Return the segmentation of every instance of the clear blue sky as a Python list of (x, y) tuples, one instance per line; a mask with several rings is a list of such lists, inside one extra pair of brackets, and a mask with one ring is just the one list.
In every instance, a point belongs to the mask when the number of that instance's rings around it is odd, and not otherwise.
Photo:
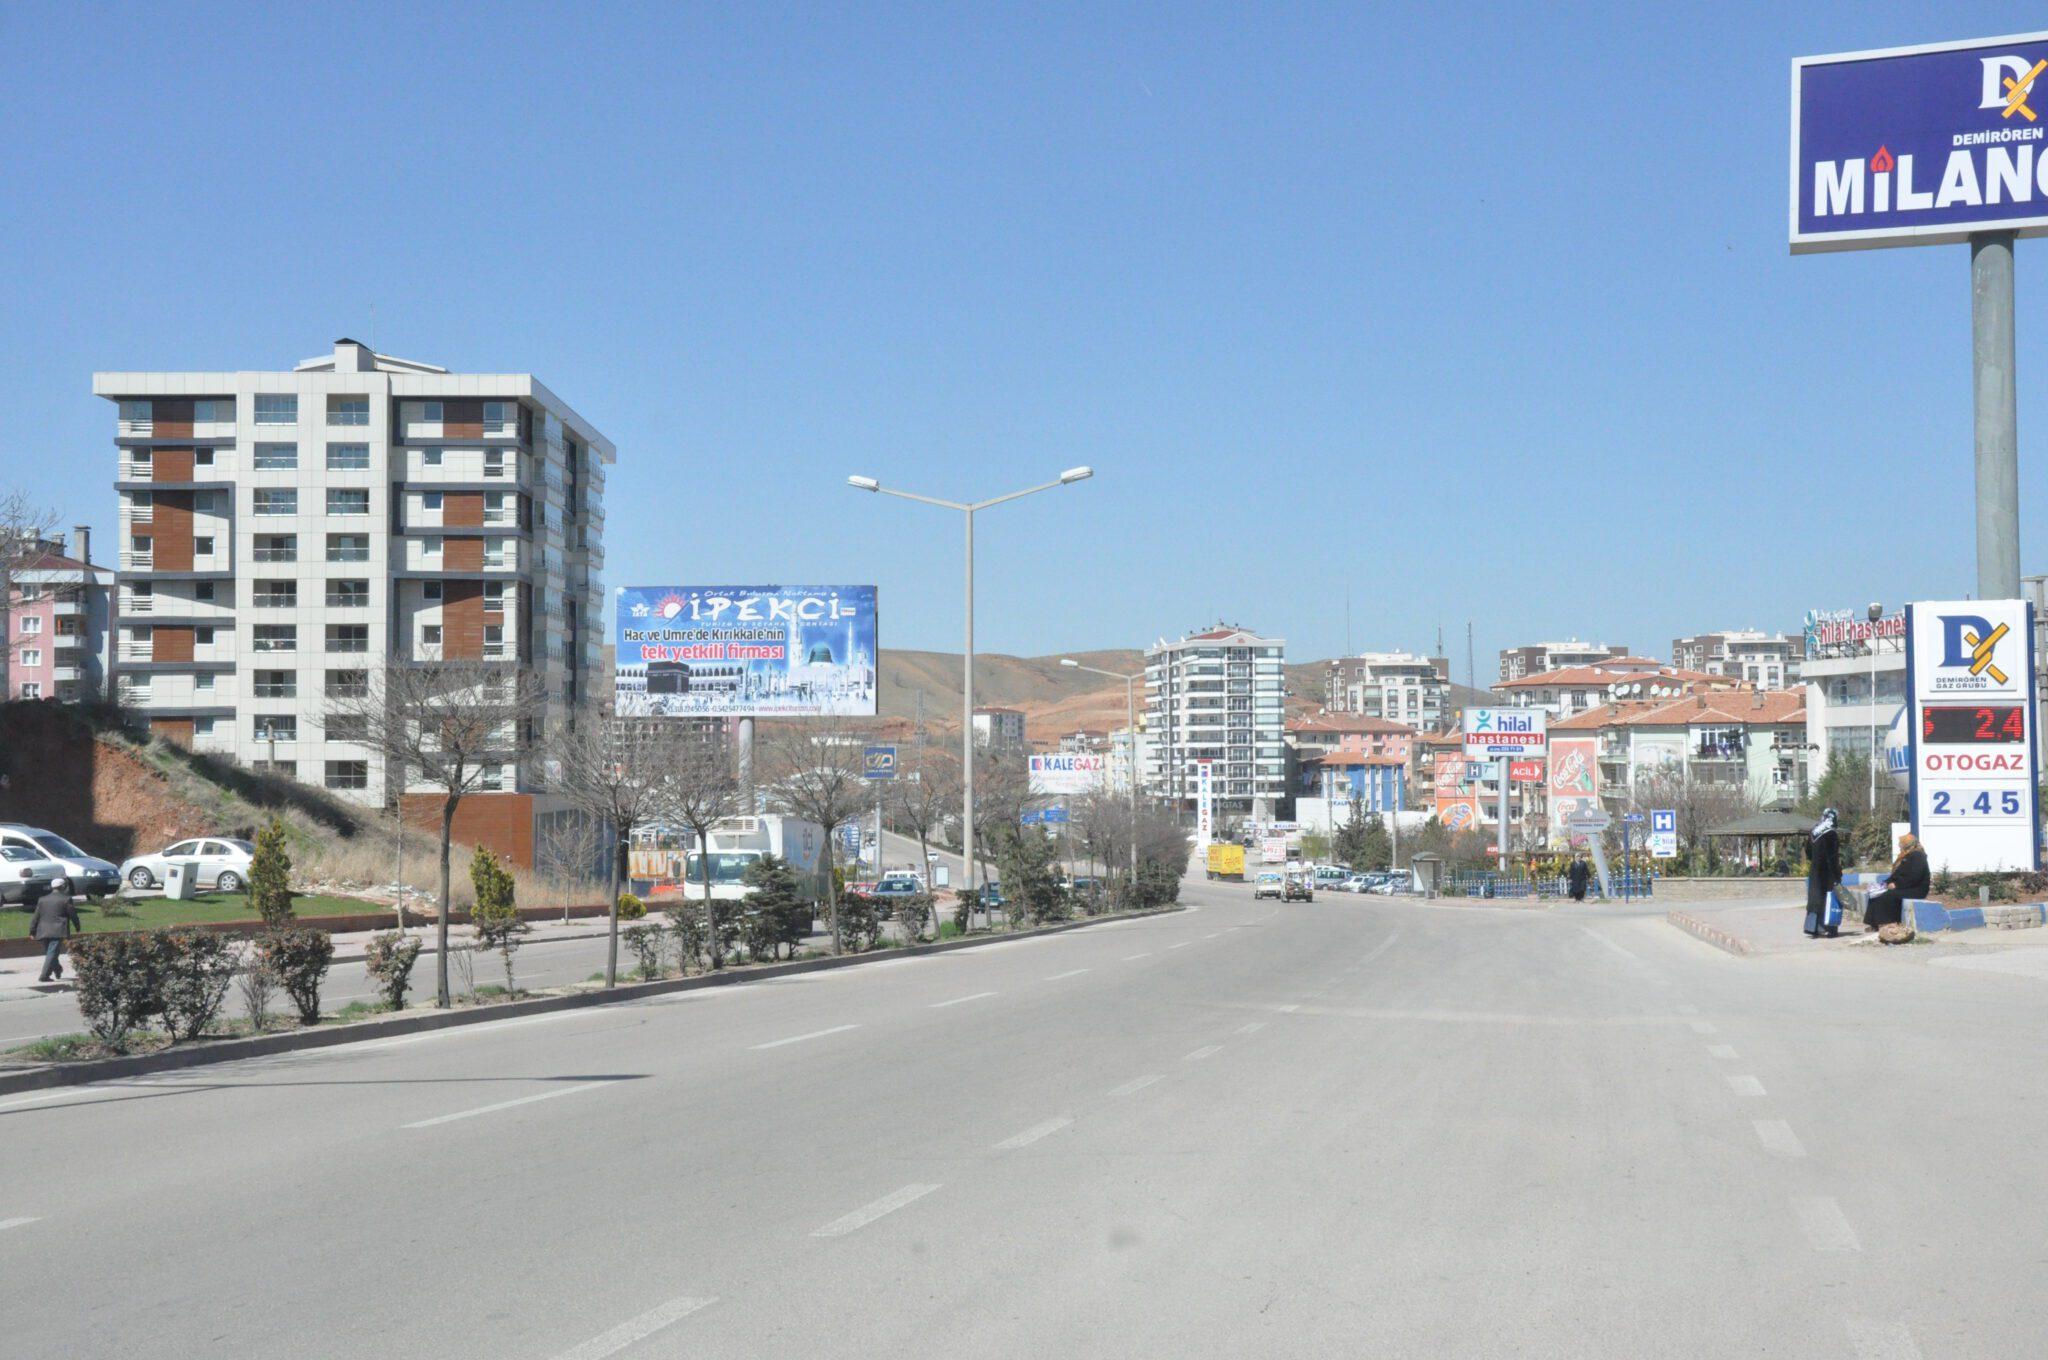
[[(957, 499), (991, 495), (1085, 462), (1098, 478), (984, 516), (978, 597), (983, 648), (1027, 653), (1138, 644), (1221, 617), (1285, 635), (1300, 659), (1342, 649), (1347, 590), (1353, 647), (1428, 647), (1441, 623), (1462, 677), (1464, 623), (1475, 622), (1483, 676), (1498, 646), (1574, 632), (1661, 653), (1675, 634), (1728, 626), (1796, 627), (1805, 608), (1965, 594), (1974, 587), (1967, 249), (1954, 246), (1791, 259), (1786, 251), (1787, 60), (1804, 53), (1998, 34), (2026, 26), (2010, 4), (1777, 6), (1051, 6), (9, 6), (0, 11), (0, 142), (8, 172), (0, 278), (0, 485), (22, 484), (111, 543), (112, 411), (88, 391), (95, 368), (282, 369), (346, 334), (456, 369), (533, 371), (615, 439), (607, 582), (875, 581), (887, 647), (959, 646), (958, 518), (845, 489), (850, 471)], [(2048, 571), (2041, 376), (2048, 373), (2048, 242), (2019, 249), (2024, 568)]]

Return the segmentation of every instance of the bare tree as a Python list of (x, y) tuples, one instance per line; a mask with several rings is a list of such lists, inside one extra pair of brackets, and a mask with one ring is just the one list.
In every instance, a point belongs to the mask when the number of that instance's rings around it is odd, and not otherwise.
[[(1014, 839), (1020, 831), (1022, 814), (1029, 797), (1027, 763), (1023, 752), (989, 750), (982, 751), (974, 767), (976, 838), (976, 857), (981, 869), (979, 882), (988, 883), (988, 862), (992, 855), (998, 857), (1005, 842)], [(985, 923), (993, 928), (992, 916), (985, 914)]]
[(863, 813), (870, 805), (872, 790), (864, 774), (865, 732), (849, 720), (829, 717), (785, 722), (772, 729), (768, 739), (768, 790), (770, 801), (789, 814), (819, 824), (824, 830), (828, 918), (835, 953), (843, 953), (836, 873), (837, 843), (835, 832), (839, 825)]
[(0, 493), (0, 701), (9, 697), (13, 646), (11, 615), (14, 589), (13, 574), (43, 552), (58, 521), (55, 512), (33, 504), (26, 492), (18, 489)]
[(1756, 811), (1759, 804), (1742, 781), (1706, 779), (1676, 763), (1656, 766), (1637, 773), (1633, 797), (1637, 809), (1673, 809), (1679, 844), (1686, 854), (1707, 848), (1707, 832)]
[(608, 941), (605, 986), (616, 986), (619, 935), (619, 892), (632, 831), (654, 818), (666, 783), (675, 768), (701, 740), (690, 724), (670, 719), (609, 718), (594, 708), (584, 710), (543, 744), (549, 788), (602, 826), (606, 869)]
[(696, 840), (710, 963), (714, 970), (722, 968), (722, 954), (711, 879), (712, 865), (709, 836), (712, 826), (736, 813), (740, 806), (740, 788), (734, 750), (727, 744), (722, 730), (715, 727), (686, 742), (670, 762), (653, 802), (658, 819), (689, 828)]
[(328, 696), (324, 722), (330, 733), (346, 729), (382, 757), (394, 798), (410, 785), (424, 785), (440, 797), (437, 951), (437, 1006), (450, 1006), (448, 931), (451, 902), (451, 849), (453, 824), (463, 796), (482, 790), (488, 778), (505, 764), (516, 763), (532, 739), (531, 725), (542, 708), (542, 693), (533, 678), (516, 675), (500, 664), (465, 659), (411, 663), (393, 657), (360, 685)]
[[(960, 805), (959, 758), (953, 753), (921, 740), (912, 746), (908, 768), (900, 768), (890, 791), (890, 809), (895, 823), (909, 829), (920, 845), (920, 871), (928, 894), (932, 889), (930, 837)], [(936, 937), (937, 915), (933, 912), (933, 923)]]

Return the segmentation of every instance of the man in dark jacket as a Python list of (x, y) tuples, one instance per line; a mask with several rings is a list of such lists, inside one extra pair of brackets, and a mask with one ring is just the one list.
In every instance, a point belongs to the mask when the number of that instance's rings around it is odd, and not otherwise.
[(1569, 896), (1572, 901), (1585, 901), (1590, 877), (1590, 870), (1584, 858), (1581, 854), (1575, 857), (1568, 869), (1567, 882)]
[(67, 879), (59, 878), (54, 880), (49, 891), (38, 900), (32, 917), (30, 933), (32, 938), (43, 942), (45, 947), (45, 962), (39, 981), (48, 982), (60, 979), (63, 974), (60, 959), (65, 940), (69, 934), (82, 928), (82, 924), (69, 892)]

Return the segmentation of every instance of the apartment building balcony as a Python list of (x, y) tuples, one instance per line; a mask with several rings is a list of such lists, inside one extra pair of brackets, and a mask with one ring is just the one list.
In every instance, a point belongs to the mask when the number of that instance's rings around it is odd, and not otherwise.
[(74, 683), (80, 680), (83, 674), (82, 668), (78, 665), (60, 663), (53, 666), (52, 673), (53, 683)]
[(154, 551), (144, 551), (124, 550), (118, 555), (121, 569), (128, 571), (150, 572), (154, 570)]
[(74, 599), (65, 599), (60, 597), (51, 601), (51, 611), (54, 618), (61, 619), (77, 619), (84, 615), (86, 606), (82, 600)]

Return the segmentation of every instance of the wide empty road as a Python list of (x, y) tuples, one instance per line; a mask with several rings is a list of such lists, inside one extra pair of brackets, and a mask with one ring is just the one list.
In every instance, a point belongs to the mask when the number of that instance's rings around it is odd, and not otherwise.
[(1718, 953), (1647, 915), (1435, 905), (1326, 895), (1307, 907), (1252, 903), (1243, 886), (1193, 883), (1186, 913), (976, 950), (0, 1101), (0, 1354), (28, 1356), (844, 1357), (1079, 1356), (1757, 1356), (1873, 1358), (2042, 1355), (2048, 1333), (2041, 1032), (2048, 982), (1876, 956), (1742, 960)]

